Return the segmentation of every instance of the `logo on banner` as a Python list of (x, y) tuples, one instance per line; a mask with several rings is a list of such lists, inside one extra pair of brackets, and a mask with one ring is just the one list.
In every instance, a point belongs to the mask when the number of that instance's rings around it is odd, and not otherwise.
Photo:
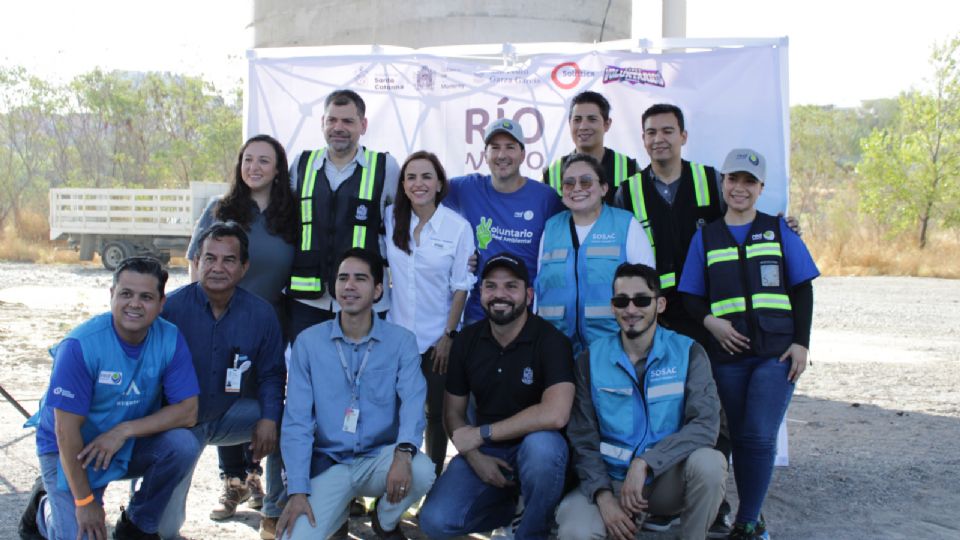
[(418, 91), (429, 90), (434, 90), (434, 71), (426, 66), (422, 66), (420, 70), (417, 72), (416, 79), (416, 87)]
[(366, 67), (362, 66), (357, 68), (355, 73), (354, 80), (355, 84), (359, 86), (366, 87), (368, 83), (367, 75), (368, 71)]
[(631, 85), (648, 85), (661, 87), (665, 87), (665, 83), (660, 70), (649, 70), (630, 67), (608, 66), (604, 69), (603, 79), (603, 83), (606, 84), (618, 82), (627, 83)]
[(551, 79), (557, 87), (568, 90), (576, 87), (581, 82), (582, 73), (577, 63), (573, 62), (566, 62), (556, 65), (551, 73)]

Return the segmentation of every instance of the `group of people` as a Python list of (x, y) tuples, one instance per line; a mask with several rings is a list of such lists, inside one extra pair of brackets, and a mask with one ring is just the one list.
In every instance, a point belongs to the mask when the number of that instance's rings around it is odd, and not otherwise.
[[(576, 150), (548, 165), (541, 182), (520, 175), (526, 141), (521, 126), (506, 118), (490, 123), (484, 136), (488, 173), (448, 179), (438, 156), (419, 150), (402, 161), (359, 145), (368, 125), (363, 98), (349, 89), (325, 97), (323, 122), (324, 148), (302, 152), (289, 165), (282, 144), (266, 134), (253, 137), (240, 149), (232, 188), (204, 210), (188, 250), (191, 284), (165, 295), (166, 271), (153, 258), (132, 256), (115, 269), (109, 311), (78, 326), (55, 349), (51, 382), (36, 419), (40, 474), (20, 523), (21, 538), (106, 539), (102, 493), (114, 479), (140, 479), (116, 525), (115, 538), (176, 538), (185, 518), (186, 499), (198, 459), (206, 445), (217, 445), (223, 492), (210, 518), (228, 519), (243, 502), (262, 510), (261, 538), (348, 538), (348, 519), (363, 497), (372, 498), (371, 525), (378, 538), (405, 538), (399, 524), (404, 512), (423, 498), (417, 517), (420, 530), (438, 540), (509, 526), (515, 538), (632, 539), (640, 527), (664, 531), (675, 525), (682, 538), (768, 538), (761, 509), (772, 474), (777, 431), (807, 358), (816, 267), (791, 221), (755, 210), (767, 176), (764, 156), (745, 148), (731, 151), (720, 170), (681, 158), (687, 134), (679, 107), (656, 104), (642, 114), (643, 142), (652, 163), (641, 171), (633, 158), (603, 146), (612, 108), (599, 92), (581, 92), (571, 102), (568, 120)], [(740, 504), (734, 522), (728, 522), (725, 486), (731, 449)], [(447, 463), (448, 439), (458, 453)]]

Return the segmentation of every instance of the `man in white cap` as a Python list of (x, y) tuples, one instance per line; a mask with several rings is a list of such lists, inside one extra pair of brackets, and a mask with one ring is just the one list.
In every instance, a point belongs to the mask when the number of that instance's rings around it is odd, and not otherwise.
[[(470, 222), (475, 231), (478, 251), (478, 268), (482, 268), (493, 253), (508, 252), (518, 257), (531, 272), (531, 282), (535, 279), (539, 246), (545, 222), (551, 217), (564, 209), (560, 198), (554, 190), (544, 184), (521, 175), (520, 168), (525, 159), (525, 140), (520, 124), (505, 118), (494, 122), (486, 128), (484, 157), (490, 169), (490, 175), (476, 173), (451, 180), (448, 193), (443, 204), (453, 209)], [(463, 319), (468, 324), (482, 319), (484, 315), (480, 302), (479, 280), (468, 300)]]

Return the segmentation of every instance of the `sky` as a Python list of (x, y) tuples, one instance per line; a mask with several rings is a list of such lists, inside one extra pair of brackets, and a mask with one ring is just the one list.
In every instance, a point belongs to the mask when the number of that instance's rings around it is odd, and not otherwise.
[[(928, 71), (928, 61), (933, 43), (960, 33), (960, 0), (915, 0), (897, 3), (881, 0), (687, 0), (687, 36), (692, 38), (729, 37), (789, 37), (790, 104), (832, 104), (855, 107), (861, 100), (896, 96), (900, 91), (922, 86)], [(95, 67), (136, 71), (160, 70), (203, 76), (227, 88), (244, 77), (246, 50), (253, 44), (251, 0), (170, 0), (146, 2), (138, 0), (5, 0), (0, 18), (0, 66), (21, 65), (45, 79), (64, 81)]]

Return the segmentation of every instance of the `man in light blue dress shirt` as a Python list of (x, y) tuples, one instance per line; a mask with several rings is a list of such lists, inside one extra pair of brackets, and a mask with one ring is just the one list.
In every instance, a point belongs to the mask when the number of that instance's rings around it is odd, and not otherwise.
[(428, 491), (434, 480), (433, 463), (418, 452), (423, 436), (426, 385), (420, 370), (420, 357), (414, 333), (374, 316), (372, 305), (383, 294), (383, 264), (378, 254), (354, 247), (341, 256), (335, 279), (335, 295), (341, 309), (336, 318), (301, 331), (293, 345), (280, 446), (287, 470), (289, 499), (277, 525), (277, 538), (327, 538), (348, 520), (347, 503), (356, 496), (380, 497), (376, 508), (372, 513), (372, 527), (379, 538), (404, 539), (398, 523), (404, 511)]

